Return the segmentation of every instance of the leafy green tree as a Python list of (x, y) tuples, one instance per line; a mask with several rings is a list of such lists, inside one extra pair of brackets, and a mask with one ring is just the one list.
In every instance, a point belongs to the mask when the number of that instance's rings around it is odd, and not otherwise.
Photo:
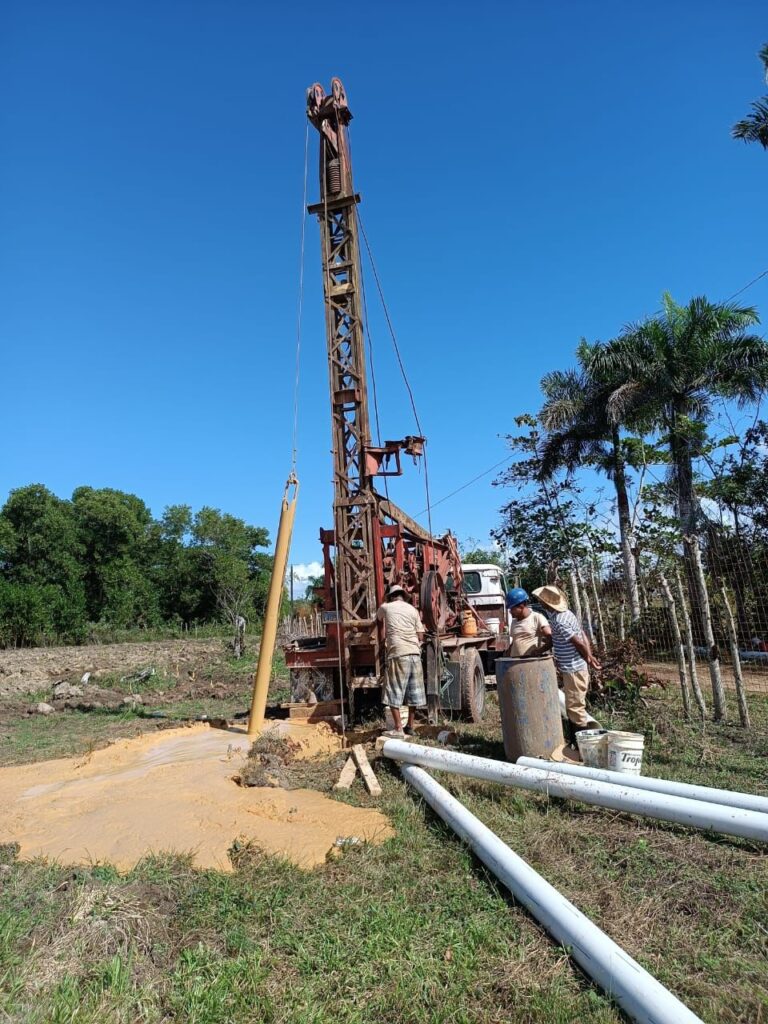
[(493, 538), (505, 547), (509, 555), (509, 569), (518, 575), (522, 586), (529, 590), (560, 578), (562, 566), (573, 567), (590, 553), (588, 529), (573, 498), (577, 490), (572, 480), (564, 481), (546, 477), (542, 471), (542, 451), (544, 439), (536, 418), (527, 414), (515, 418), (516, 426), (528, 429), (520, 435), (507, 437), (509, 447), (520, 455), (519, 460), (511, 465), (494, 484), (514, 488), (516, 496), (501, 508), (502, 523), (493, 531)]
[(240, 614), (260, 618), (264, 613), (271, 569), (271, 558), (257, 549), (268, 546), (269, 537), (267, 529), (248, 525), (241, 519), (209, 507), (204, 507), (194, 516), (191, 526), (190, 553), (196, 565), (201, 592), (201, 613), (203, 618), (214, 619), (222, 611), (230, 621)]
[[(752, 112), (734, 125), (731, 131), (732, 137), (748, 142), (758, 142), (764, 149), (768, 149), (768, 95), (757, 100), (752, 103)], [(768, 81), (768, 42), (760, 50), (758, 55), (763, 65), (764, 75), (765, 80)]]
[(87, 606), (91, 622), (101, 621), (120, 626), (151, 625), (160, 621), (157, 593), (150, 575), (153, 533), (151, 512), (143, 500), (132, 494), (109, 488), (78, 487), (73, 493), (72, 502), (79, 535), (85, 554), (86, 573), (85, 577)]
[(155, 551), (153, 562), (153, 573), (156, 584), (161, 614), (164, 621), (177, 621), (189, 627), (194, 622), (206, 618), (201, 613), (204, 590), (204, 581), (201, 577), (199, 560), (191, 546), (191, 537), (193, 518), (191, 507), (187, 505), (174, 505), (166, 508), (159, 521), (154, 524), (153, 544)]
[(55, 584), (71, 591), (83, 579), (82, 563), (84, 552), (79, 537), (71, 503), (59, 498), (41, 484), (33, 484), (12, 491), (0, 513), (0, 558), (10, 576), (19, 582)]
[(194, 516), (188, 505), (169, 506), (159, 521), (154, 521), (147, 505), (137, 496), (113, 489), (77, 488), (70, 502), (59, 498), (37, 483), (12, 492), (0, 512), (0, 645), (23, 645), (54, 641), (80, 642), (86, 637), (89, 622), (128, 628), (167, 623), (213, 622), (223, 615), (232, 621), (240, 614), (256, 620), (263, 614), (272, 566), (272, 557), (264, 549), (269, 543), (268, 532), (215, 509), (203, 508)]
[(499, 549), (483, 547), (475, 538), (468, 538), (465, 542), (459, 546), (460, 553), (462, 562), (466, 564), (490, 564), (498, 566), (504, 570), (507, 563), (503, 553)]
[(13, 491), (0, 512), (0, 577), (6, 585), (0, 593), (0, 629), (7, 644), (20, 645), (32, 642), (31, 637), (53, 636), (77, 643), (85, 637), (87, 622), (83, 564), (84, 554), (71, 504), (59, 498), (42, 485), (33, 484)]
[(561, 467), (572, 472), (582, 466), (594, 466), (612, 481), (616, 494), (619, 532), (626, 591), (632, 622), (638, 622), (641, 610), (634, 551), (635, 547), (627, 486), (627, 466), (636, 450), (639, 439), (622, 441), (619, 424), (611, 419), (608, 413), (608, 401), (613, 389), (611, 380), (594, 363), (592, 357), (595, 347), (583, 339), (577, 349), (577, 368), (564, 371), (553, 371), (542, 377), (541, 386), (545, 401), (538, 417), (548, 432), (542, 447), (542, 474), (549, 480)]
[(50, 601), (55, 596), (56, 588), (27, 583), (18, 583), (0, 579), (0, 647), (21, 647), (34, 645), (42, 642), (51, 629)]

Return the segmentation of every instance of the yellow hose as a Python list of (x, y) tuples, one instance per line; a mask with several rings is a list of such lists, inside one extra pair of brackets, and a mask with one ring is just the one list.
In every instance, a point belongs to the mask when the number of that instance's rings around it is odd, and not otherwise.
[[(282, 502), (273, 567), (264, 620), (257, 668), (254, 678), (253, 694), (247, 735), (252, 738), (262, 731), (278, 625), (280, 606), (287, 565), (299, 486), (298, 478), (292, 472), (286, 484)], [(288, 494), (292, 485), (294, 488), (293, 498), (289, 501)]]

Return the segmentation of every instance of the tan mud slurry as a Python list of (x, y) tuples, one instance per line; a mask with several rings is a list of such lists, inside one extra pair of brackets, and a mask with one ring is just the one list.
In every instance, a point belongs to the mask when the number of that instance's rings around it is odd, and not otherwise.
[[(306, 868), (322, 863), (337, 838), (353, 836), (379, 843), (394, 834), (386, 817), (377, 810), (354, 808), (313, 791), (239, 787), (233, 780), (251, 745), (242, 731), (223, 731), (203, 725), (123, 740), (85, 757), (42, 762), (0, 769), (0, 842), (19, 842), (23, 858), (41, 855), (70, 864), (108, 862), (125, 871), (147, 854), (168, 851), (193, 852), (196, 866), (231, 871), (227, 851), (235, 839), (252, 842), (268, 853), (281, 855)], [(327, 726), (280, 722), (273, 727), (277, 734), (300, 742), (304, 757), (340, 749), (338, 739)]]

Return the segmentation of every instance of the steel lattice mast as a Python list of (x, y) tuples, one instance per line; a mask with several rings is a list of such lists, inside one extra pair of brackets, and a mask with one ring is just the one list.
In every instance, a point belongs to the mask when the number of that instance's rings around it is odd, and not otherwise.
[(376, 501), (371, 479), (379, 467), (375, 457), (373, 466), (367, 464), (367, 453), (371, 446), (360, 294), (360, 259), (355, 205), (359, 200), (353, 189), (347, 126), (352, 117), (341, 81), (334, 77), (330, 97), (317, 83), (308, 90), (308, 118), (320, 134), (320, 202), (308, 209), (317, 216), (320, 224), (334, 460), (334, 524), (337, 573), (338, 619), (344, 638), (344, 670), (350, 674), (350, 648), (359, 630), (365, 632), (364, 642), (370, 644), (377, 602), (373, 535)]
[[(295, 700), (304, 701), (309, 691), (326, 702), (332, 697), (348, 701), (350, 717), (380, 697), (385, 678), (383, 631), (375, 612), (389, 585), (398, 584), (420, 614), (428, 637), (425, 654), (427, 702), (435, 722), (440, 706), (467, 710), (476, 721), (482, 717), (486, 680), (478, 648), (490, 651), (497, 640), (489, 628), (475, 640), (459, 636), (463, 614), (474, 614), (463, 593), (461, 560), (455, 538), (449, 533), (437, 538), (375, 488), (375, 477), (400, 476), (403, 452), (417, 460), (424, 455), (425, 437), (415, 435), (372, 443), (369, 419), (361, 269), (358, 230), (362, 231), (357, 211), (360, 198), (354, 191), (347, 129), (352, 117), (341, 80), (333, 78), (330, 95), (317, 83), (307, 93), (307, 116), (320, 138), (320, 202), (308, 208), (318, 218), (320, 227), (332, 433), (334, 496), (334, 529), (319, 531), (323, 552), (323, 630), (321, 635), (292, 639), (285, 650)], [(456, 651), (452, 672), (447, 672), (444, 651)]]

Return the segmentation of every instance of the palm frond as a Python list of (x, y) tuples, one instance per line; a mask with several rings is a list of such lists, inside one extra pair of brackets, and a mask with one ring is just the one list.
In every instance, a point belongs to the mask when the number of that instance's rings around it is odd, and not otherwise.
[(754, 101), (751, 105), (753, 111), (733, 126), (731, 130), (732, 137), (747, 142), (758, 142), (764, 149), (768, 149), (768, 97)]
[(541, 475), (544, 479), (549, 479), (560, 469), (572, 470), (584, 465), (601, 465), (610, 453), (604, 439), (578, 427), (556, 431), (553, 431), (546, 436), (540, 449)]

